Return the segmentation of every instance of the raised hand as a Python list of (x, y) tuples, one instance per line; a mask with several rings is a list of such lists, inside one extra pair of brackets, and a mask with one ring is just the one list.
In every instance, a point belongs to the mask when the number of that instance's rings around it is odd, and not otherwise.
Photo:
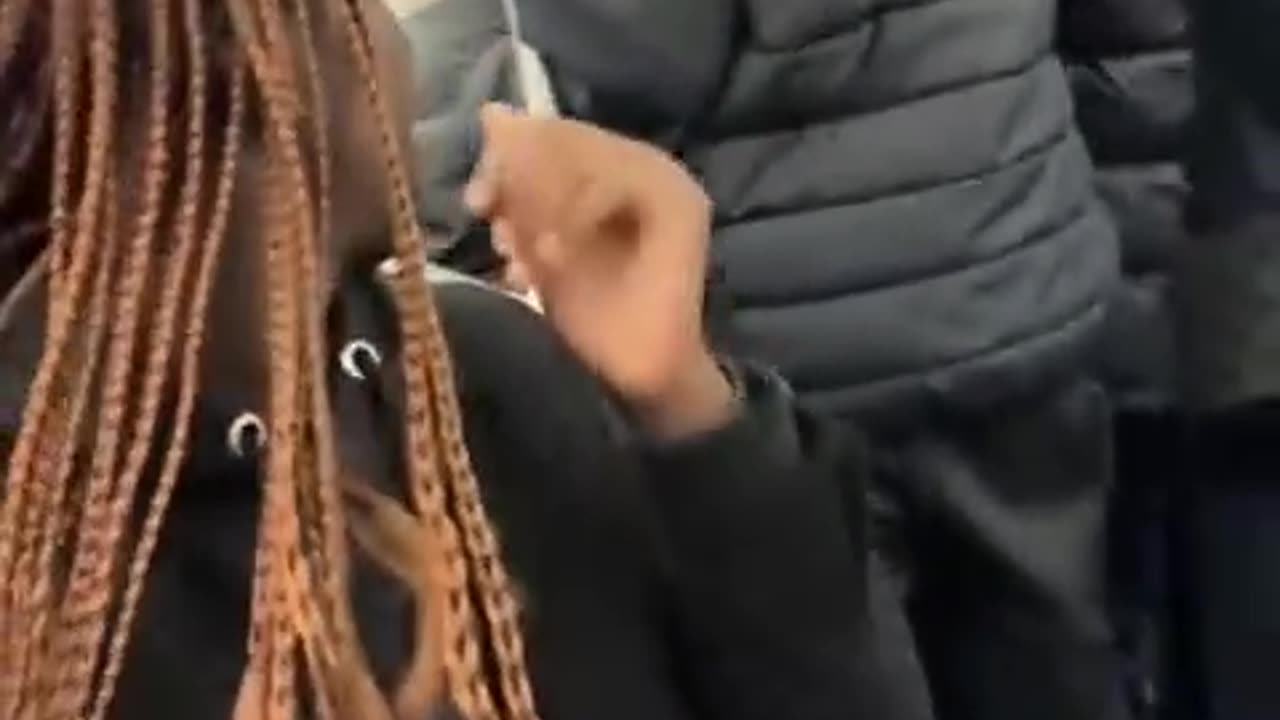
[(496, 104), (483, 110), (484, 154), (465, 196), (471, 211), (490, 221), (496, 247), (510, 260), (513, 274), (539, 295), (547, 317), (574, 351), (662, 434), (686, 434), (722, 423), (733, 412), (733, 393), (705, 343), (702, 325), (702, 306), (710, 224), (710, 204), (702, 189), (677, 161), (656, 149), (577, 121), (527, 116)]

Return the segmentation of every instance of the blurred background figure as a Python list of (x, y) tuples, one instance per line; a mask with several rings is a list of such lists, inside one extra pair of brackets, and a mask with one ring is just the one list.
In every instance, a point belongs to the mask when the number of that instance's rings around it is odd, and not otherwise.
[[(876, 535), (908, 610), (938, 715), (944, 720), (1110, 720), (1128, 717), (1105, 606), (1104, 531), (1111, 474), (1111, 408), (1094, 376), (1098, 349), (1119, 276), (1117, 237), (1095, 192), (1095, 174), (1073, 116), (1071, 89), (1056, 49), (1059, 8), (1057, 0), (787, 0), (520, 0), (525, 38), (544, 55), (564, 110), (675, 151), (700, 176), (717, 207), (711, 284), (725, 345), (781, 368), (807, 404), (871, 427), (883, 458)], [(424, 159), (440, 190), (452, 187), (478, 152), (463, 119), (483, 98), (511, 96), (501, 7), (496, 0), (437, 0), (403, 19), (418, 51), (428, 100), (418, 132), (454, 149)], [(427, 209), (423, 220), (445, 239), (434, 251), (470, 271), (486, 273), (484, 232), (448, 203)], [(897, 622), (892, 597), (885, 599), (885, 667), (895, 679), (912, 675), (912, 641)], [(477, 72), (459, 73), (465, 57), (480, 58)]]
[(1179, 561), (1190, 571), (1184, 586), (1194, 600), (1188, 627), (1196, 651), (1193, 677), (1199, 680), (1200, 706), (1188, 708), (1186, 716), (1211, 720), (1256, 720), (1280, 717), (1280, 688), (1273, 669), (1280, 665), (1280, 413), (1280, 190), (1280, 49), (1273, 41), (1280, 22), (1280, 4), (1266, 0), (1194, 0), (1189, 3), (1195, 28), (1197, 114), (1188, 164), (1192, 190), (1189, 223), (1191, 238), (1176, 276), (1184, 389), (1193, 414), (1191, 457), (1184, 514), (1187, 520), (1186, 553)]
[(1171, 586), (1170, 542), (1181, 526), (1173, 512), (1181, 463), (1182, 428), (1178, 410), (1171, 277), (1176, 255), (1186, 245), (1182, 218), (1188, 187), (1180, 164), (1191, 120), (1193, 88), (1191, 50), (1186, 11), (1182, 0), (1067, 0), (1060, 5), (1059, 45), (1070, 76), (1078, 124), (1096, 165), (1095, 185), (1118, 227), (1125, 281), (1117, 286), (1110, 302), (1099, 372), (1115, 404), (1116, 475), (1111, 514), (1111, 593), (1121, 647), (1128, 660), (1129, 689), (1138, 715), (1151, 718), (1178, 704), (1186, 682), (1171, 682), (1173, 663), (1181, 656), (1170, 633), (1176, 613)]

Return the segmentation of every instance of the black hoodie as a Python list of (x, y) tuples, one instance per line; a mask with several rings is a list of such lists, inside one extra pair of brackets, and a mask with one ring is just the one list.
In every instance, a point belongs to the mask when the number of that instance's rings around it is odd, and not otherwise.
[[(545, 720), (756, 720), (843, 720), (889, 716), (868, 686), (861, 518), (849, 517), (833, 477), (848, 478), (860, 454), (794, 410), (786, 387), (764, 374), (743, 372), (744, 407), (735, 422), (719, 431), (675, 446), (653, 446), (634, 433), (541, 320), (516, 302), (482, 286), (446, 278), (438, 291), (458, 372), (470, 451), (511, 572), (521, 589), (535, 694)], [(219, 407), (217, 392), (205, 392), (192, 448), (153, 566), (112, 717), (124, 720), (227, 720), (243, 664), (257, 497), (256, 463), (229, 451), (226, 428), (241, 408)], [(346, 281), (336, 302), (332, 387), (342, 458), (389, 493), (396, 493), (399, 422), (395, 337), (387, 299), (370, 272)], [(376, 672), (387, 682), (407, 659), (409, 597), (358, 557), (353, 593), (357, 617)], [(8, 331), (0, 331), (0, 449), (9, 442), (40, 344), (42, 307), (36, 298)], [(339, 349), (359, 339), (381, 350), (379, 373), (364, 381), (343, 372)]]

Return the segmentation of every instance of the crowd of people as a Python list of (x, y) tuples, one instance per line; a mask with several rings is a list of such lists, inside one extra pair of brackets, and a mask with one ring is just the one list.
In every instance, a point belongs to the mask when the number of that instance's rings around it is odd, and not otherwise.
[[(942, 718), (1264, 718), (1280, 713), (1280, 698), (1262, 672), (1280, 652), (1268, 549), (1280, 547), (1269, 402), (1280, 334), (1270, 218), (1277, 179), (1270, 153), (1279, 127), (1267, 118), (1278, 94), (1264, 78), (1277, 60), (1262, 38), (1280, 17), (1267, 3), (1106, 0), (879, 2), (832, 0), (610, 3), (590, 0), (521, 0), (522, 39), (541, 54), (566, 113), (663, 147), (690, 166), (716, 204), (709, 311), (719, 347), (778, 367), (807, 405), (868, 433), (879, 467), (870, 490), (875, 535), (873, 580), (899, 599), (876, 607), (882, 658), (895, 678), (911, 677)], [(485, 229), (460, 225), (450, 189), (467, 174), (476, 146), (465, 141), (469, 119), (485, 100), (522, 101), (511, 79), (510, 21), (498, 1), (402, 2), (427, 101), (417, 125), (435, 167), (421, 204), (423, 220), (451, 240), (443, 256), (469, 272), (489, 269)]]
[(467, 720), (1273, 720), (1280, 717), (1280, 575), (1269, 552), (1280, 543), (1280, 272), (1280, 98), (1280, 53), (1268, 40), (1280, 3), (1232, 0), (389, 0), (0, 0), (0, 355), (0, 719)]

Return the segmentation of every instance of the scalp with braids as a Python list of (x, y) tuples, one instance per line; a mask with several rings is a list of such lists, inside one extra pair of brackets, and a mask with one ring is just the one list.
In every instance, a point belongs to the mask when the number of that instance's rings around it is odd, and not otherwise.
[[(206, 322), (243, 157), (253, 151), (265, 161), (265, 184), (255, 190), (263, 225), (260, 239), (269, 388), (247, 660), (232, 720), (294, 720), (303, 704), (333, 720), (417, 719), (447, 701), (469, 720), (536, 720), (515, 603), (467, 453), (447, 347), (424, 272), (423, 246), (389, 100), (379, 86), (367, 17), (358, 0), (0, 0), (0, 90), (9, 118), (0, 125), (0, 268), (23, 267), (22, 282), (0, 274), (0, 325), (7, 313), (4, 298), (41, 285), (48, 295), (43, 348), (6, 465), (0, 514), (0, 720), (107, 718), (149, 566), (186, 458), (206, 351)], [(325, 293), (333, 177), (326, 92), (318, 47), (342, 48), (363, 79), (385, 159), (394, 259), (384, 281), (396, 307), (402, 350), (407, 507), (342, 478), (326, 386)], [(390, 699), (376, 686), (362, 649), (349, 599), (348, 533), (412, 590), (417, 602), (414, 657)]]

